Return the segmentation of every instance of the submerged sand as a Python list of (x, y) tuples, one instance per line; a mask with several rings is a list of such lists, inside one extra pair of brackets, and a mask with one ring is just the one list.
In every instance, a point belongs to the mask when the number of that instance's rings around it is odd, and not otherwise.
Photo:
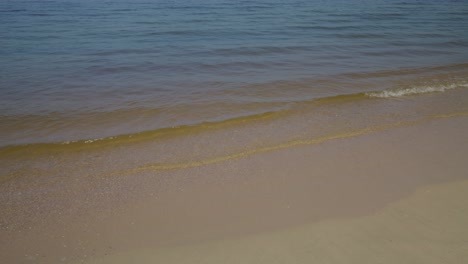
[[(468, 181), (468, 117), (464, 114), (445, 116), (331, 140), (258, 153), (234, 159), (192, 168), (161, 171), (147, 171), (129, 176), (118, 176), (92, 181), (88, 188), (77, 189), (72, 179), (63, 180), (69, 187), (63, 193), (55, 192), (51, 204), (43, 205), (48, 211), (22, 225), (5, 225), (0, 231), (0, 257), (7, 263), (249, 263), (463, 263), (468, 261)], [(2, 215), (8, 224), (18, 208), (3, 206), (13, 212), (4, 211)], [(112, 189), (114, 199), (93, 199)], [(65, 209), (58, 207), (62, 203), (72, 205)]]
[[(216, 214), (236, 210), (236, 206), (244, 206), (243, 210), (250, 208), (250, 214), (256, 215), (261, 225), (291, 221), (290, 215), (301, 215), (301, 219), (307, 218), (312, 222), (282, 229), (182, 245), (156, 247), (146, 246), (104, 257), (92, 259), (86, 263), (401, 263), (464, 263), (468, 261), (468, 168), (466, 161), (468, 150), (468, 117), (440, 120), (413, 127), (407, 127), (361, 138), (348, 139), (344, 142), (329, 143), (318, 151), (325, 160), (308, 160), (317, 154), (308, 147), (269, 154), (268, 161), (288, 161), (302, 167), (293, 169), (290, 164), (281, 164), (289, 173), (278, 186), (273, 183), (248, 183), (273, 188), (271, 192), (263, 190), (254, 195), (245, 190), (220, 187), (223, 193), (228, 190), (240, 195), (252, 195), (247, 198), (236, 197), (247, 204), (240, 205), (230, 199), (227, 205), (225, 195), (215, 192), (221, 201), (212, 201), (211, 204), (223, 203), (230, 208), (212, 207), (205, 212), (207, 217), (229, 222), (232, 228), (238, 228), (246, 215), (240, 216), (230, 215), (235, 221), (230, 221)], [(284, 208), (283, 215), (275, 215), (264, 208), (265, 204), (252, 199), (264, 199), (267, 192), (272, 205)], [(311, 179), (311, 172), (319, 173), (324, 170), (318, 179)], [(211, 196), (213, 191), (208, 189), (209, 194), (198, 194), (197, 198)], [(174, 219), (179, 224), (191, 221)], [(258, 203), (258, 209), (261, 213), (252, 212)], [(275, 171), (269, 171), (268, 175), (275, 175)], [(199, 203), (187, 202), (200, 207)], [(296, 183), (285, 183), (289, 179)], [(339, 168), (333, 165), (339, 161)], [(364, 155), (363, 151), (369, 151), (368, 155)], [(213, 224), (217, 221), (205, 220)]]
[[(205, 238), (198, 241), (168, 245), (144, 245), (108, 256), (89, 259), (88, 263), (464, 263), (468, 261), (468, 167), (465, 160), (468, 155), (468, 117), (459, 117), (433, 121), (421, 125), (401, 128), (366, 136), (332, 142), (313, 148), (307, 146), (264, 155), (252, 161), (236, 161), (240, 163), (254, 162), (257, 167), (244, 166), (264, 176), (255, 179), (233, 180), (239, 184), (216, 185), (206, 184), (186, 190), (183, 202), (168, 202), (177, 209), (166, 215), (153, 215), (146, 201), (130, 215), (146, 218), (140, 224), (147, 233), (158, 227), (145, 228), (152, 224), (164, 226), (172, 232), (171, 238), (178, 237), (190, 242), (190, 237)], [(152, 234), (165, 236), (160, 231)], [(176, 228), (181, 228), (183, 232), (178, 233)]]

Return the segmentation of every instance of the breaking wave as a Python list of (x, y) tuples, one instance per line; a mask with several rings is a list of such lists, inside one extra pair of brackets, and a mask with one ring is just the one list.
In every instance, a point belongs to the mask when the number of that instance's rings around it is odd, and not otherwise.
[(423, 94), (429, 93), (442, 92), (453, 89), (468, 87), (468, 81), (462, 81), (462, 82), (446, 84), (423, 85), (408, 87), (399, 87), (381, 91), (364, 93), (368, 96), (376, 98), (385, 98), (400, 97), (412, 95)]

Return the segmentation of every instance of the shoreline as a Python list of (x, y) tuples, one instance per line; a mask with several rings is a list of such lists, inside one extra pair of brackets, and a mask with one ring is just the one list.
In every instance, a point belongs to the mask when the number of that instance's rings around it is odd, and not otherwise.
[[(468, 176), (464, 157), (468, 156), (467, 136), (468, 126), (468, 117), (461, 116), (428, 121), (424, 123), (348, 138), (334, 140), (315, 145), (306, 145), (258, 154), (196, 168), (162, 172), (156, 177), (150, 172), (141, 173), (133, 177), (119, 177), (112, 179), (112, 185), (122, 191), (118, 200), (104, 200), (101, 206), (69, 208), (70, 211), (51, 212), (44, 222), (13, 232), (1, 230), (3, 243), (9, 242), (1, 253), (7, 261), (26, 260), (25, 254), (38, 263), (72, 262), (89, 261), (109, 255), (122, 254), (143, 248), (175, 248), (179, 245), (194, 245), (233, 238), (240, 238), (257, 234), (266, 234), (287, 228), (336, 219), (355, 217), (372, 214), (399, 200), (409, 196), (416, 190), (427, 185), (465, 180)], [(97, 197), (84, 197), (85, 193), (75, 194), (84, 199), (73, 203), (78, 205)], [(95, 185), (91, 189), (99, 192), (108, 191), (105, 185)], [(131, 191), (138, 192), (138, 196), (131, 196)]]
[(420, 1), (343, 1), (338, 4), (315, 1), (138, 1), (49, 1), (14, 0), (0, 2), (3, 66), (0, 85), (0, 263), (71, 264), (184, 263), (316, 263), (451, 264), (468, 263), (468, 33), (465, 1), (434, 2)]

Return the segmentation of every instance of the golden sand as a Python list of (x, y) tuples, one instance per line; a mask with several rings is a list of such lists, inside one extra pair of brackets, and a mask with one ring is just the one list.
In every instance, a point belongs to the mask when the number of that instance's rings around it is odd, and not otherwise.
[(416, 193), (368, 216), (320, 221), (319, 222), (269, 233), (194, 245), (153, 249), (149, 248), (125, 252), (87, 262), (96, 264), (113, 263), (273, 263), (321, 263), (325, 264), (338, 263), (447, 263), (459, 264), (468, 262), (468, 181), (431, 186), (419, 189)]
[[(13, 204), (3, 204), (2, 218), (9, 223), (0, 229), (0, 255), (5, 263), (33, 262), (38, 263), (462, 263), (467, 262), (468, 198), (468, 116), (447, 116), (379, 131), (325, 141), (318, 144), (304, 144), (250, 155), (220, 162), (185, 169), (141, 172), (130, 176), (94, 178), (54, 178), (61, 189), (47, 193), (52, 184), (37, 185), (36, 189), (45, 193), (48, 200), (35, 201), (22, 198), (23, 192), (11, 193), (25, 206), (40, 206), (34, 215)], [(26, 176), (8, 184), (20, 184)]]

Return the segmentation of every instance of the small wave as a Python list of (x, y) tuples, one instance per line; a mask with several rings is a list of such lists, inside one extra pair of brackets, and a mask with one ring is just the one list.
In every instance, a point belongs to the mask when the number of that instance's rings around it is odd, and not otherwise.
[(377, 92), (371, 92), (365, 93), (367, 96), (375, 98), (382, 98), (401, 97), (411, 95), (424, 94), (428, 93), (443, 92), (454, 89), (464, 87), (468, 87), (468, 83), (457, 83), (445, 85), (435, 85), (419, 86), (404, 88), (393, 89), (385, 90)]
[[(118, 136), (112, 136), (110, 137), (105, 137), (93, 139), (81, 140), (66, 141), (57, 143), (57, 144), (66, 145), (76, 143), (81, 143), (79, 142), (86, 144), (92, 143), (98, 141), (111, 140), (117, 137)], [(132, 137), (132, 135), (128, 135), (128, 137)], [(53, 144), (55, 143), (50, 143)]]

